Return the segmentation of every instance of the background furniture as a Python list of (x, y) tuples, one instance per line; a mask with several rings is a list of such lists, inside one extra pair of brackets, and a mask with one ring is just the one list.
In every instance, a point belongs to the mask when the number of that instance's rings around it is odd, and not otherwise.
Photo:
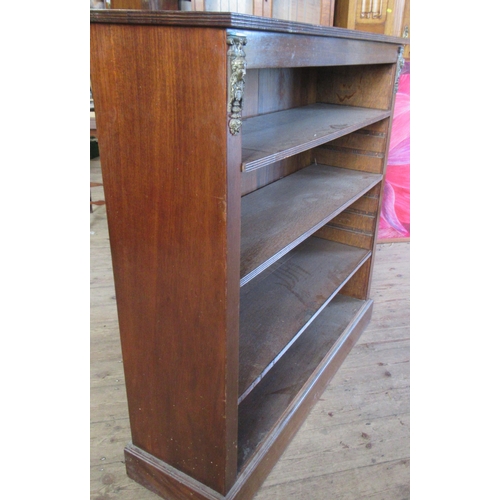
[(404, 39), (232, 14), (128, 11), (99, 10), (91, 13), (91, 69), (106, 200), (132, 440), (126, 448), (126, 470), (132, 478), (166, 498), (250, 498), (258, 488), (370, 320), (372, 305), (369, 293), (395, 90)]
[[(384, 194), (378, 241), (408, 241), (410, 237), (410, 60), (410, 44), (406, 44), (403, 54), (405, 61), (396, 98), (395, 111), (386, 177), (386, 188)], [(336, 26), (368, 32), (382, 33), (389, 35), (410, 37), (410, 0), (336, 0), (334, 24)]]
[(409, 0), (336, 0), (335, 11), (335, 25), (341, 27), (376, 33), (391, 35), (402, 36), (405, 30), (405, 26), (409, 26)]
[(266, 17), (332, 26), (335, 4), (335, 0), (183, 0), (179, 1), (175, 0), (111, 0), (109, 8), (116, 9), (170, 10), (229, 12), (251, 14)]

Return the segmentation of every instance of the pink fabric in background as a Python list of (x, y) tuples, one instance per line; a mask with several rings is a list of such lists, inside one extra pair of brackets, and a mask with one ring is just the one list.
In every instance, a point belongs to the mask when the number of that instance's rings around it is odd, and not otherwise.
[(378, 235), (379, 240), (406, 238), (410, 238), (410, 72), (409, 63), (405, 63), (401, 74), (396, 99), (387, 166), (385, 186), (382, 203), (382, 209), (379, 226)]

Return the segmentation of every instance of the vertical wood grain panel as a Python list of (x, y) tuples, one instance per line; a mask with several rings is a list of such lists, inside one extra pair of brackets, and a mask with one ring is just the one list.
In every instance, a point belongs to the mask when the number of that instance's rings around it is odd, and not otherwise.
[(322, 25), (329, 26), (333, 26), (334, 20), (335, 0), (321, 0), (321, 4), (320, 23)]
[(265, 167), (248, 172), (243, 172), (241, 178), (241, 192), (242, 196), (256, 190), (303, 168), (312, 164), (311, 151), (307, 151), (274, 163)]
[(235, 201), (234, 192), (239, 192), (239, 179), (234, 172), (227, 172), (227, 162), (234, 164), (237, 159), (226, 157), (227, 123), (226, 115), (227, 51), (225, 30), (212, 29), (188, 30), (172, 27), (91, 24), (91, 69), (97, 121), (100, 132), (101, 155), (126, 383), (133, 444), (224, 494), (235, 479), (237, 424), (235, 417), (237, 397), (235, 384), (227, 378), (227, 369), (237, 367), (237, 347), (231, 337), (237, 328), (237, 306), (226, 298), (239, 282), (239, 270), (233, 265), (236, 257), (227, 253), (238, 251), (240, 243), (233, 239), (239, 231), (239, 201)]
[(392, 104), (394, 75), (395, 67), (391, 63), (371, 66), (348, 66), (340, 68), (323, 68), (318, 71), (318, 92), (317, 101), (327, 103), (383, 109), (390, 109)]

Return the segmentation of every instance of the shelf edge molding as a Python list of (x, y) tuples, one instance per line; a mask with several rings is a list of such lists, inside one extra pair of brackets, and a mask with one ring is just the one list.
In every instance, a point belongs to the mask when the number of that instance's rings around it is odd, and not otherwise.
[[(242, 171), (247, 172), (253, 171), (302, 152), (309, 150), (380, 121), (390, 116), (391, 111), (341, 105), (317, 103), (309, 105), (252, 117), (243, 120), (242, 130), (243, 136), (243, 148)], [(261, 144), (264, 148), (258, 149)]]
[[(371, 189), (382, 180), (383, 175), (356, 171), (334, 167), (314, 164), (245, 196), (242, 200), (242, 250), (240, 286), (243, 286), (298, 245)], [(269, 239), (269, 235), (264, 234), (253, 241), (248, 233), (252, 232), (252, 227), (262, 228), (263, 222), (269, 225), (269, 231), (273, 231), (275, 227), (273, 221), (280, 219), (281, 205), (286, 208), (286, 199), (287, 195), (294, 196), (291, 192), (293, 187), (292, 183), (297, 183), (305, 194), (305, 200), (302, 206), (296, 197), (295, 202), (297, 210), (305, 211), (310, 209), (304, 182), (309, 174), (318, 175), (318, 179), (312, 179), (311, 184), (322, 180), (322, 169), (326, 175), (323, 180), (328, 180), (328, 174), (332, 175), (332, 181), (335, 175), (343, 175), (351, 177), (356, 183), (356, 187), (349, 196), (331, 201), (328, 207), (321, 207), (321, 211), (310, 215), (317, 218), (312, 221), (308, 221), (307, 229), (297, 226), (295, 218), (280, 223), (283, 227), (286, 223), (291, 229), (290, 235), (286, 241), (274, 242), (254, 257), (255, 248), (260, 246), (262, 240)], [(269, 195), (274, 200), (278, 199), (276, 213), (270, 214), (268, 208), (260, 202)], [(245, 215), (246, 205), (251, 203), (256, 206), (260, 207), (261, 213)], [(326, 190), (328, 186), (325, 182), (323, 186)]]
[[(352, 260), (341, 265), (334, 263), (334, 259), (330, 259), (330, 266), (336, 268), (336, 273), (344, 279), (338, 282), (333, 282), (324, 279), (323, 294), (329, 287), (328, 294), (322, 303), (313, 301), (312, 297), (304, 296), (300, 300), (309, 304), (305, 311), (299, 308), (305, 316), (301, 317), (302, 323), (284, 322), (288, 328), (279, 328), (279, 335), (275, 328), (267, 324), (261, 325), (259, 330), (269, 330), (274, 338), (279, 338), (282, 343), (281, 347), (276, 353), (269, 356), (272, 351), (269, 345), (259, 353), (258, 349), (261, 344), (266, 345), (266, 340), (252, 329), (246, 330), (245, 339), (252, 339), (254, 343), (258, 344), (255, 349), (248, 349), (248, 340), (246, 344), (245, 357), (253, 360), (250, 364), (240, 362), (240, 371), (243, 366), (253, 369), (247, 373), (240, 373), (240, 385), (238, 403), (239, 405), (264, 378), (295, 342), (313, 322), (358, 270), (373, 254), (369, 251), (354, 250), (352, 246), (353, 252)], [(338, 251), (337, 246), (344, 246), (330, 241), (312, 237), (326, 249), (332, 247), (331, 254), (335, 255), (334, 247)], [(264, 280), (273, 284), (280, 283), (279, 277), (272, 273)], [(317, 309), (306, 320), (309, 307), (313, 309), (312, 302)], [(299, 267), (306, 273), (314, 274), (303, 263)], [(260, 373), (255, 377), (255, 366), (259, 367)], [(279, 310), (280, 304), (275, 304), (275, 311)], [(293, 289), (290, 294), (294, 296), (298, 293)], [(261, 291), (262, 287), (257, 286), (256, 290)], [(319, 294), (319, 286), (314, 292)], [(288, 302), (282, 300), (281, 304)], [(345, 245), (346, 250), (350, 247)], [(345, 268), (339, 270), (340, 266)], [(285, 275), (290, 274), (285, 271)], [(277, 342), (273, 339), (273, 344)], [(294, 266), (292, 258), (292, 267)]]

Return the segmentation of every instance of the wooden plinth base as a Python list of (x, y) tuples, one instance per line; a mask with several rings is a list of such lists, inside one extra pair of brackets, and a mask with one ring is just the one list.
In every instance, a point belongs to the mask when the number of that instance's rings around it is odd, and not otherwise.
[(370, 320), (374, 301), (368, 300), (327, 354), (268, 435), (241, 470), (234, 485), (226, 496), (222, 495), (132, 444), (126, 445), (125, 454), (127, 474), (134, 480), (163, 498), (170, 500), (247, 500), (252, 498), (267, 476), (307, 416), (312, 407), (320, 397), (326, 387), (358, 339)]

